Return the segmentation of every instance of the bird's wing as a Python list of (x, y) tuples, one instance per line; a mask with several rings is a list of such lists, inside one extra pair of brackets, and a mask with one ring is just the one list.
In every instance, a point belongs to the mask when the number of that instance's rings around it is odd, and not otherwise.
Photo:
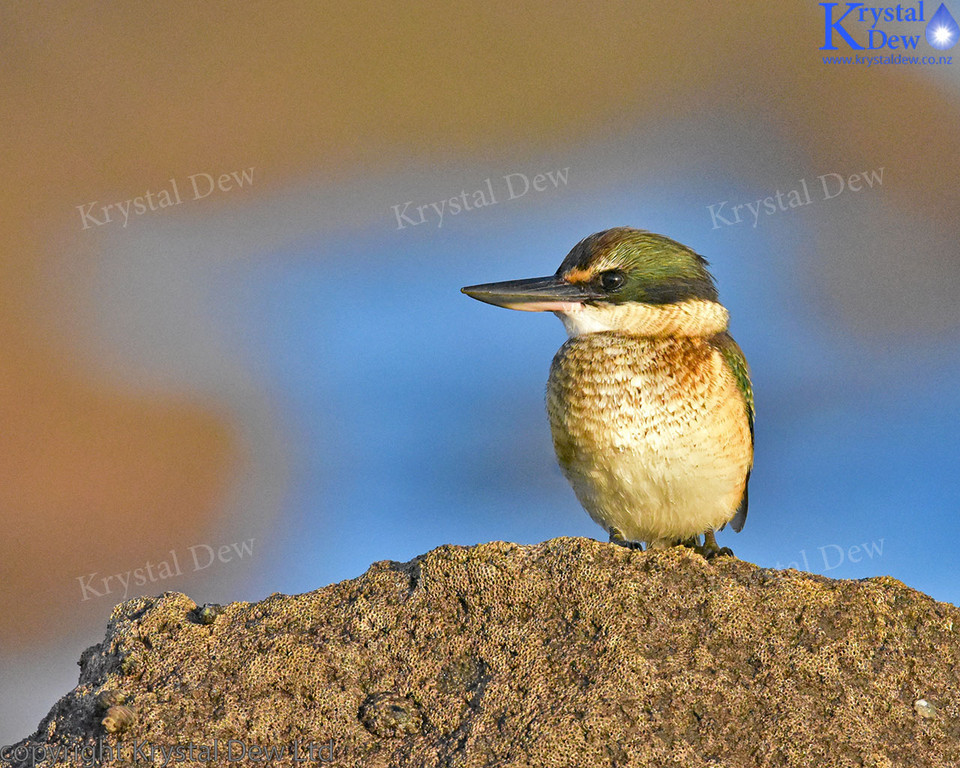
[[(754, 432), (755, 410), (754, 400), (748, 365), (740, 347), (728, 333), (724, 332), (714, 337), (714, 343), (734, 377), (739, 391), (743, 399), (749, 426), (751, 441), (751, 456), (754, 443)], [(733, 529), (738, 532), (742, 529), (747, 516), (748, 500), (747, 488), (750, 476), (750, 470), (748, 470), (741, 502), (731, 522)]]

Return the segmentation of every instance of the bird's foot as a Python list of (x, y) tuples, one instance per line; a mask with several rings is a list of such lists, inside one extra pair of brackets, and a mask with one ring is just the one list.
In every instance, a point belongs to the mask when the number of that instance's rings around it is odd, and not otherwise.
[(616, 527), (612, 527), (609, 532), (609, 542), (615, 544), (625, 547), (629, 549), (640, 550), (642, 549), (642, 543), (626, 540), (622, 531)]
[(682, 542), (685, 546), (689, 546), (696, 552), (708, 560), (710, 560), (718, 556), (726, 556), (733, 557), (733, 551), (728, 547), (720, 547), (716, 541), (715, 532), (709, 529), (704, 535), (704, 541), (702, 545), (699, 542), (699, 536), (695, 536)]

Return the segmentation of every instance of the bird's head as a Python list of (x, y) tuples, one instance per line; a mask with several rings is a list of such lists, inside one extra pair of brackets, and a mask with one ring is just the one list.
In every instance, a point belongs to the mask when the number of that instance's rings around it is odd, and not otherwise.
[(728, 313), (719, 302), (716, 288), (704, 258), (685, 246), (666, 237), (637, 229), (623, 227), (606, 230), (585, 238), (570, 251), (555, 274), (547, 277), (502, 282), (465, 287), (462, 292), (478, 300), (506, 308), (529, 311), (552, 311), (560, 317), (571, 336), (600, 331), (613, 331), (648, 336), (677, 335), (711, 335), (727, 329)]

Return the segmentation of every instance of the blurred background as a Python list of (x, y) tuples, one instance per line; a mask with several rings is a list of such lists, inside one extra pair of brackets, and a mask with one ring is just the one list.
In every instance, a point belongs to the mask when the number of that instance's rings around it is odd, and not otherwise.
[[(262, 599), (273, 592), (298, 593), (358, 575), (380, 558), (404, 561), (439, 545), (605, 535), (583, 512), (555, 464), (542, 398), (550, 360), (566, 336), (555, 317), (497, 310), (460, 295), (462, 285), (552, 273), (578, 239), (611, 226), (630, 225), (667, 234), (707, 256), (752, 369), (758, 416), (750, 515), (743, 533), (719, 535), (740, 557), (768, 567), (797, 567), (844, 579), (889, 574), (942, 601), (960, 600), (955, 548), (960, 532), (960, 252), (960, 46), (938, 52), (924, 41), (924, 23), (886, 26), (888, 34), (921, 35), (917, 54), (953, 55), (951, 64), (841, 64), (823, 58), (856, 54), (813, 0), (772, 3), (486, 3), (160, 2), (0, 5), (2, 151), (0, 311), (0, 745), (30, 734), (53, 703), (76, 684), (81, 650), (100, 641), (113, 605), (136, 595), (183, 590), (199, 603)], [(870, 24), (850, 19), (841, 26), (865, 45)]]

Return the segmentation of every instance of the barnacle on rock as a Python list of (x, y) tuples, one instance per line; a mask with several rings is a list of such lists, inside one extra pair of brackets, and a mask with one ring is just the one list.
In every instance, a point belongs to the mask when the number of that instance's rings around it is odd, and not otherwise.
[(205, 604), (201, 607), (196, 608), (193, 612), (197, 622), (201, 624), (208, 625), (213, 623), (219, 615), (223, 613), (225, 609), (222, 605), (214, 603), (209, 604)]
[(422, 717), (415, 703), (409, 699), (394, 692), (383, 692), (368, 696), (360, 707), (359, 718), (368, 731), (380, 737), (397, 737), (418, 733), (422, 724)]
[(127, 706), (121, 705), (116, 705), (109, 708), (105, 716), (101, 722), (104, 728), (108, 733), (115, 734), (123, 731), (130, 727), (133, 723), (135, 718), (135, 714), (133, 709)]

